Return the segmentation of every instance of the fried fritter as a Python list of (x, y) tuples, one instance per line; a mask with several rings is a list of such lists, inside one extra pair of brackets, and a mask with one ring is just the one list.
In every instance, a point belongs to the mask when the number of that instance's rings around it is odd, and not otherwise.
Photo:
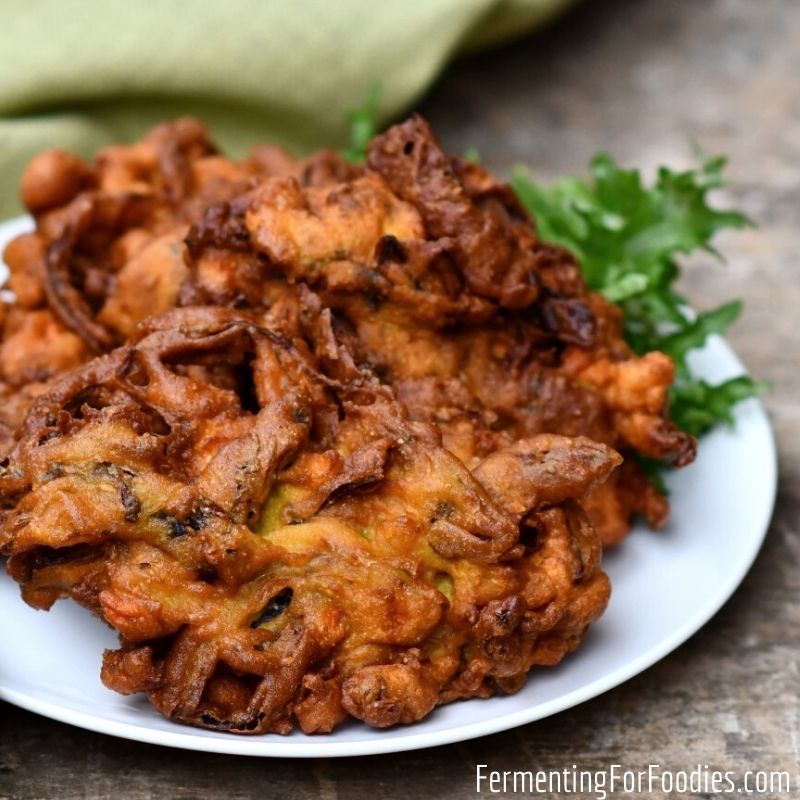
[[(545, 432), (588, 436), (626, 454), (626, 467), (587, 500), (587, 507), (605, 543), (615, 543), (628, 531), (633, 514), (642, 513), (654, 527), (664, 523), (668, 505), (638, 467), (637, 455), (683, 466), (694, 458), (695, 440), (672, 425), (667, 416), (667, 392), (675, 376), (671, 358), (659, 352), (636, 358), (623, 339), (620, 311), (587, 288), (572, 255), (538, 240), (532, 223), (512, 191), (479, 166), (444, 156), (425, 123), (417, 116), (373, 140), (366, 169), (347, 180), (304, 186), (294, 177), (263, 178), (247, 196), (211, 209), (187, 236), (189, 275), (181, 296), (184, 303), (232, 303), (238, 297), (253, 305), (268, 305), (283, 287), (272, 277), (277, 269), (288, 284), (304, 283), (315, 290), (343, 328), (359, 363), (369, 367), (394, 387), (414, 418), (438, 423), (446, 446), (471, 468), (491, 453), (522, 438)], [(228, 273), (224, 284), (215, 278), (234, 261), (249, 275), (258, 259), (265, 260), (262, 281), (240, 291), (245, 282)]]
[(349, 714), (378, 728), (421, 719), (442, 702), (517, 690), (533, 666), (555, 664), (576, 645), (607, 604), (609, 584), (599, 567), (601, 544), (578, 501), (621, 462), (613, 449), (588, 439), (542, 434), (496, 449), (469, 469), (443, 446), (437, 426), (411, 418), (393, 390), (356, 365), (336, 332), (332, 314), (303, 286), (285, 292), (267, 313), (204, 307), (176, 310), (145, 321), (127, 344), (67, 374), (36, 399), (0, 474), (0, 548), (28, 603), (41, 609), (68, 595), (119, 631), (122, 646), (104, 656), (102, 676), (106, 685), (123, 693), (145, 692), (158, 711), (179, 722), (240, 733), (287, 732), (296, 724), (305, 732), (329, 732)]
[(636, 358), (623, 339), (620, 310), (586, 287), (573, 256), (538, 239), (534, 225), (511, 190), (481, 167), (443, 154), (424, 121), (416, 116), (373, 140), (365, 167), (350, 166), (327, 150), (299, 163), (277, 149), (260, 148), (241, 163), (217, 157), (201, 126), (189, 119), (157, 129), (136, 146), (104, 150), (91, 169), (65, 154), (43, 154), (31, 164), (23, 181), (23, 196), (37, 217), (37, 232), (10, 245), (8, 253), (18, 305), (6, 317), (39, 313), (58, 353), (33, 384), (1, 371), (31, 345), (30, 336), (12, 336), (13, 330), (34, 330), (34, 324), (9, 323), (0, 348), (0, 387), (8, 399), (3, 440), (10, 444), (28, 402), (49, 376), (74, 365), (121, 342), (142, 319), (178, 304), (267, 309), (296, 283), (310, 287), (333, 313), (334, 323), (358, 363), (392, 385), (415, 419), (438, 424), (446, 447), (472, 468), (495, 450), (539, 433), (587, 436), (621, 451), (626, 463), (584, 503), (605, 544), (619, 542), (638, 513), (656, 528), (667, 519), (668, 503), (640, 470), (639, 456), (683, 466), (693, 460), (696, 443), (668, 420), (667, 393), (675, 374), (671, 359), (658, 351)]
[(32, 399), (54, 378), (123, 342), (141, 319), (174, 307), (187, 272), (183, 241), (192, 223), (200, 219), (208, 207), (244, 193), (253, 177), (292, 175), (310, 184), (350, 178), (351, 170), (330, 151), (321, 151), (299, 163), (277, 147), (255, 147), (249, 157), (237, 163), (218, 155), (202, 123), (186, 118), (158, 126), (134, 146), (111, 146), (100, 151), (91, 165), (62, 150), (46, 150), (32, 160), (23, 174), (20, 197), (36, 220), (36, 230), (13, 239), (3, 255), (11, 271), (6, 287), (14, 294), (0, 303), (0, 454), (9, 447)]

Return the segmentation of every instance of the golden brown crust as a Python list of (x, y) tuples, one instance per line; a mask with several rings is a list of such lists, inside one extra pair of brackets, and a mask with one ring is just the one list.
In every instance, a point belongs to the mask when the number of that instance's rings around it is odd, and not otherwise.
[(121, 647), (104, 655), (103, 681), (124, 694), (144, 692), (163, 714), (181, 722), (237, 732), (329, 732), (349, 715), (378, 727), (412, 722), (446, 701), (518, 690), (532, 666), (555, 664), (575, 647), (606, 605), (610, 585), (600, 569), (601, 543), (618, 543), (638, 513), (658, 527), (669, 510), (634, 460), (639, 455), (683, 465), (694, 457), (694, 440), (671, 425), (666, 410), (674, 365), (661, 352), (634, 357), (623, 338), (620, 311), (587, 288), (571, 254), (542, 242), (513, 192), (481, 167), (444, 155), (423, 120), (415, 117), (372, 141), (366, 166), (350, 166), (329, 150), (300, 162), (273, 148), (260, 148), (238, 163), (218, 156), (203, 127), (191, 118), (160, 126), (134, 146), (105, 148), (90, 165), (61, 152), (42, 153), (27, 170), (21, 192), (38, 225), (6, 248), (15, 300), (0, 304), (0, 545), (28, 603), (43, 608), (68, 595), (119, 631)]
[[(348, 714), (378, 727), (419, 720), (444, 701), (517, 689), (533, 665), (555, 663), (574, 647), (608, 601), (608, 581), (599, 569), (599, 541), (574, 501), (620, 462), (613, 450), (590, 441), (545, 435), (494, 453), (472, 473), (443, 447), (435, 428), (412, 420), (390, 390), (356, 367), (331, 328), (330, 314), (301, 291), (289, 294), (265, 316), (207, 307), (174, 311), (140, 325), (130, 343), (72, 372), (35, 401), (0, 477), (3, 511), (0, 548), (28, 603), (47, 609), (60, 596), (72, 596), (121, 633), (122, 649), (105, 654), (102, 676), (106, 685), (126, 694), (144, 691), (160, 711), (176, 721), (242, 733), (330, 730)], [(523, 519), (530, 543), (520, 541)]]
[[(90, 167), (64, 154), (47, 152), (33, 162), (23, 185), (38, 220), (38, 232), (21, 237), (6, 250), (19, 307), (51, 315), (51, 328), (80, 337), (84, 353), (103, 352), (124, 340), (142, 318), (177, 305), (207, 304), (266, 309), (296, 281), (310, 285), (348, 330), (355, 358), (393, 386), (416, 418), (438, 423), (448, 447), (471, 466), (496, 448), (541, 431), (590, 436), (626, 454), (631, 485), (643, 487), (634, 454), (682, 465), (692, 460), (696, 443), (668, 422), (666, 394), (674, 376), (671, 361), (658, 352), (635, 358), (623, 340), (619, 310), (587, 289), (572, 256), (541, 241), (514, 193), (480, 166), (444, 156), (425, 122), (416, 116), (372, 141), (367, 168), (349, 166), (330, 150), (298, 162), (277, 148), (256, 148), (249, 158), (237, 163), (218, 156), (199, 122), (187, 119), (159, 127), (134, 146), (105, 148)], [(618, 478), (589, 503), (603, 539), (617, 542), (638, 512), (656, 526), (666, 517), (666, 501), (647, 487), (645, 501)], [(31, 344), (17, 337), (9, 347), (20, 354)], [(10, 376), (0, 375), (12, 394), (22, 386)], [(54, 359), (51, 375), (64, 371), (64, 359)]]

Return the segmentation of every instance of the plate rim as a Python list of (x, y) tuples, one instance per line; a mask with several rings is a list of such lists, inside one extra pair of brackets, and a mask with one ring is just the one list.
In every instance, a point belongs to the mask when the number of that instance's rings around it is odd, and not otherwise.
[[(280, 737), (267, 740), (254, 736), (232, 735), (228, 738), (215, 738), (197, 735), (197, 730), (175, 724), (176, 730), (172, 731), (119, 720), (70, 708), (4, 684), (0, 673), (0, 699), (31, 712), (90, 731), (149, 744), (200, 752), (257, 757), (321, 758), (386, 754), (446, 745), (494, 734), (545, 718), (604, 694), (652, 666), (675, 650), (706, 625), (730, 599), (752, 567), (767, 535), (776, 504), (778, 484), (778, 458), (774, 429), (762, 402), (756, 398), (746, 401), (764, 433), (765, 459), (761, 481), (766, 486), (764, 493), (768, 499), (761, 512), (756, 532), (748, 542), (738, 567), (709, 599), (665, 637), (623, 665), (578, 688), (530, 707), (503, 714), (489, 720), (481, 720), (438, 730), (394, 736), (389, 732), (375, 739), (341, 742), (314, 736), (312, 741), (293, 741)], [(0, 242), (31, 225), (30, 217), (20, 216), (0, 222)], [(722, 349), (729, 360), (742, 372), (747, 371), (733, 348), (721, 337), (713, 336), (707, 345)]]

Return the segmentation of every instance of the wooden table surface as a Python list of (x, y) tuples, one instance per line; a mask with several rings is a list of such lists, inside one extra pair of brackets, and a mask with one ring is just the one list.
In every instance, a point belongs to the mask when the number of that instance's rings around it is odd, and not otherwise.
[(617, 689), (555, 717), (474, 742), (393, 756), (306, 762), (248, 759), (169, 750), (88, 733), (0, 703), (0, 798), (262, 798), (460, 798), (473, 796), (477, 759), (499, 769), (601, 768), (615, 761), (633, 769), (652, 763), (681, 770), (703, 762), (722, 769), (800, 770), (800, 716), (798, 658), (800, 651), (800, 336), (800, 2), (796, 0), (588, 0), (552, 27), (517, 44), (454, 65), (420, 107), (455, 153), (476, 145), (484, 162), (501, 171), (523, 161), (545, 178), (582, 170), (594, 150), (607, 149), (629, 165), (689, 164), (692, 140), (731, 157), (729, 196), (760, 223), (760, 229), (722, 237), (720, 245), (730, 259), (726, 268), (702, 257), (687, 267), (684, 289), (700, 308), (732, 296), (746, 298), (746, 311), (729, 338), (755, 375), (774, 381), (775, 390), (766, 400), (780, 449), (780, 491), (773, 523), (761, 555), (735, 596), (703, 630), (662, 662)]

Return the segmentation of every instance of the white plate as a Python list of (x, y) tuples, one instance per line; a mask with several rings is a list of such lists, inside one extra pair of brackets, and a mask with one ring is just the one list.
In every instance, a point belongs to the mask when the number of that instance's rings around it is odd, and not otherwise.
[[(604, 564), (613, 582), (613, 595), (607, 612), (590, 632), (581, 648), (556, 668), (536, 668), (525, 686), (516, 695), (455, 703), (438, 709), (420, 724), (380, 731), (352, 723), (327, 736), (271, 735), (245, 737), (184, 727), (161, 718), (143, 699), (124, 698), (106, 689), (98, 679), (102, 649), (116, 646), (115, 634), (73, 603), (59, 602), (50, 613), (37, 612), (21, 602), (16, 584), (0, 573), (0, 698), (37, 713), (84, 728), (144, 742), (196, 750), (257, 756), (322, 757), (388, 753), (445, 744), (494, 733), (546, 717), (599, 695), (649, 667), (689, 638), (726, 602), (751, 566), (767, 530), (776, 491), (776, 455), (771, 429), (761, 404), (751, 399), (737, 407), (735, 429), (717, 430), (703, 439), (696, 463), (668, 478), (673, 511), (667, 528), (659, 533), (637, 528), (620, 548), (608, 554)], [(716, 381), (741, 373), (742, 365), (723, 340), (715, 338), (691, 360), (704, 377)], [(0, 244), (30, 224), (23, 218), (0, 225)]]

